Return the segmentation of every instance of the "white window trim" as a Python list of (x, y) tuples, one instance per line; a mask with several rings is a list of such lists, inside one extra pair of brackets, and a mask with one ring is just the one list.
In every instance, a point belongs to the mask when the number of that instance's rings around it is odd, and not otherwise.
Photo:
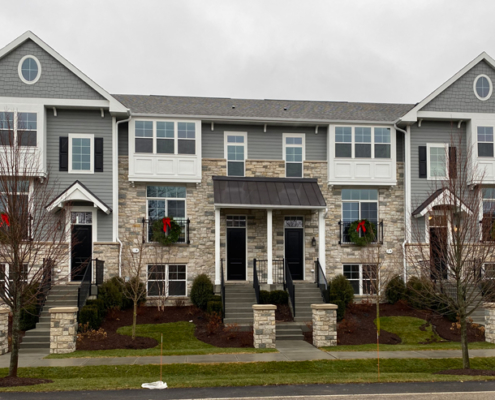
[[(283, 133), (283, 158), (285, 162), (285, 164), (287, 164), (286, 155), (286, 148), (289, 147), (302, 147), (302, 160), (300, 163), (301, 165), (301, 179), (304, 175), (304, 161), (306, 160), (305, 155), (306, 146), (305, 145), (305, 139), (306, 135), (303, 133)], [(302, 138), (302, 145), (296, 144), (295, 145), (291, 144), (286, 144), (286, 138), (291, 138), (289, 137), (296, 138)], [(299, 162), (288, 162), (291, 163), (298, 164)], [(287, 167), (285, 167), (285, 174), (287, 170)]]
[[(246, 165), (248, 145), (247, 140), (248, 140), (247, 136), (247, 132), (246, 132), (225, 131), (224, 134), (224, 156), (226, 160), (227, 166), (226, 175), (229, 176), (228, 173), (228, 163), (231, 162), (237, 162), (235, 161), (229, 161), (228, 158), (228, 144), (227, 140), (228, 136), (243, 136), (244, 138), (244, 143), (242, 144), (244, 147), (244, 158), (243, 162), (244, 164), (243, 177), (245, 177)], [(242, 145), (239, 143), (235, 143), (231, 145), (239, 146)], [(239, 162), (239, 160), (236, 161)]]
[[(380, 222), (380, 206), (379, 208), (380, 202), (380, 194), (378, 189), (369, 189), (372, 190), (376, 190), (377, 192), (377, 199), (375, 200), (343, 200), (341, 196), (341, 204), (342, 202), (341, 211), (341, 221), (344, 222), (344, 212), (343, 203), (355, 203), (355, 202), (359, 203), (359, 215), (358, 219), (361, 220), (362, 218), (361, 214), (362, 210), (361, 207), (361, 203), (376, 203), (377, 205), (377, 225), (376, 227), (377, 231), (377, 235), (375, 236), (378, 236), (378, 231)], [(344, 242), (343, 233), (342, 235), (342, 244), (351, 244), (354, 242)], [(376, 243), (380, 242), (379, 241), (378, 237), (376, 239)]]
[[(363, 265), (377, 265), (373, 263), (364, 264), (360, 263), (343, 263), (342, 266), (342, 275), (344, 275), (344, 265), (358, 265), (359, 267), (359, 294), (354, 294), (357, 296), (369, 296), (369, 294), (363, 292)], [(379, 272), (377, 266), (377, 273)], [(356, 279), (352, 279), (353, 282)]]
[[(330, 144), (332, 150), (333, 158), (339, 160), (353, 159), (358, 161), (363, 160), (375, 160), (380, 161), (391, 160), (395, 161), (395, 156), (394, 151), (395, 145), (395, 141), (393, 140), (394, 132), (392, 128), (388, 126), (372, 126), (352, 125), (352, 126), (340, 124), (338, 125), (333, 125), (331, 130), (332, 134), (332, 140)], [(355, 137), (355, 128), (371, 128), (371, 140), (370, 144), (371, 148), (371, 157), (355, 157), (355, 145), (358, 144), (368, 144), (368, 143), (356, 142)], [(351, 142), (336, 142), (336, 129), (341, 127), (351, 127)], [(390, 143), (375, 143), (375, 128), (379, 128), (388, 129), (390, 133)], [(375, 144), (381, 144), (390, 146), (390, 158), (375, 158)], [(351, 144), (351, 157), (338, 157), (336, 154), (336, 144)]]
[[(18, 73), (20, 80), (26, 84), (31, 85), (37, 83), (41, 76), (42, 71), (41, 64), (38, 59), (38, 58), (33, 55), (26, 55), (19, 61), (18, 68)], [(38, 68), (38, 74), (36, 78), (32, 81), (29, 81), (24, 78), (22, 74), (22, 66), (23, 62), (28, 58), (32, 58), (36, 63)]]
[[(476, 157), (479, 158), (486, 160), (490, 160), (494, 158), (495, 156), (495, 128), (494, 126), (486, 125), (476, 125), (474, 130), (475, 144), (476, 153)], [(480, 143), (478, 136), (478, 128), (492, 128), (494, 132), (494, 138), (491, 142), (481, 141)], [(479, 150), (478, 145), (480, 144), (492, 144), (492, 146), (494, 150), (494, 157), (484, 156), (480, 156), (479, 154)]]
[[(6, 147), (9, 148), (16, 146), (15, 147), (22, 149), (23, 152), (33, 152), (40, 147), (40, 114), (38, 111), (26, 110), (22, 109), (18, 110), (17, 109), (11, 111), (7, 110), (6, 113), (13, 113), (13, 127), (10, 129), (14, 132), (13, 146), (0, 146), (4, 148)], [(36, 114), (37, 129), (35, 130), (36, 134), (36, 146), (18, 146), (18, 130), (19, 113), (25, 113)], [(33, 130), (29, 129), (24, 130), (28, 132), (33, 132)]]
[[(427, 143), (427, 180), (444, 180), (448, 179), (449, 163), (449, 153), (448, 155), (449, 144), (447, 143)], [(446, 172), (445, 176), (439, 177), (432, 177), (430, 173), (431, 168), (430, 153), (430, 149), (433, 148), (444, 148), (445, 150), (445, 157), (446, 161), (445, 166), (445, 172)]]
[[(71, 133), (68, 135), (69, 139), (69, 164), (68, 173), (79, 174), (94, 174), (94, 134), (87, 134)], [(76, 138), (90, 139), (90, 170), (72, 170), (72, 140)]]
[[(188, 278), (188, 264), (180, 263), (157, 263), (155, 264), (146, 264), (146, 296), (152, 299), (157, 299), (161, 297), (165, 297), (166, 298), (170, 297), (175, 298), (188, 297), (188, 290), (187, 286)], [(150, 281), (149, 278), (149, 266), (164, 265), (165, 267), (165, 292), (166, 292), (163, 296), (157, 295), (149, 295), (148, 290), (149, 286), (148, 285)], [(169, 285), (170, 281), (169, 274), (169, 269), (170, 265), (185, 266), (185, 295), (169, 295)], [(183, 281), (181, 280), (173, 280), (176, 281)], [(150, 280), (155, 282), (156, 280)]]
[[(493, 85), (491, 80), (488, 76), (484, 74), (480, 74), (474, 79), (473, 84), (473, 90), (476, 97), (481, 101), (485, 101), (489, 99), (490, 99), (491, 96), (493, 91)], [(476, 89), (476, 84), (479, 79), (483, 77), (486, 78), (489, 84), (489, 88), (490, 87), (488, 95), (485, 97), (484, 98), (479, 96)]]

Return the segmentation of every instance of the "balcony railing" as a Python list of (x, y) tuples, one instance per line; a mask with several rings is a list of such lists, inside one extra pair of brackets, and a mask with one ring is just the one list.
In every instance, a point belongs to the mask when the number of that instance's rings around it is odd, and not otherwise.
[[(351, 244), (353, 243), (350, 237), (349, 231), (350, 225), (352, 225), (354, 221), (339, 221), (339, 244)], [(383, 244), (383, 233), (384, 227), (383, 220), (379, 221), (369, 221), (375, 226), (376, 232), (376, 236), (372, 239), (370, 243), (378, 243)], [(362, 235), (362, 232), (359, 233)]]
[[(284, 258), (272, 260), (272, 272), (273, 284), (284, 284)], [(267, 283), (268, 273), (268, 261), (265, 259), (254, 259), (254, 263), (256, 264), (257, 273), (257, 277), (260, 284)]]
[[(181, 233), (178, 239), (175, 243), (180, 244), (190, 244), (189, 231), (190, 219), (173, 218), (176, 223), (181, 227)], [(152, 237), (152, 228), (153, 224), (156, 220), (142, 218), (142, 237), (143, 243), (153, 242)]]

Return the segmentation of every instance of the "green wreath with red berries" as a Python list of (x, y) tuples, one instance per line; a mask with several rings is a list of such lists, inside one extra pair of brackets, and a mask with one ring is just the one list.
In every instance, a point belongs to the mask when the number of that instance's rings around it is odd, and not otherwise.
[(348, 234), (351, 241), (355, 244), (359, 246), (364, 246), (375, 241), (377, 232), (375, 224), (371, 222), (366, 219), (358, 220), (351, 223), (348, 230)]
[(164, 246), (167, 246), (176, 243), (180, 237), (182, 230), (181, 226), (171, 217), (166, 217), (154, 221), (152, 225), (152, 241), (159, 243)]

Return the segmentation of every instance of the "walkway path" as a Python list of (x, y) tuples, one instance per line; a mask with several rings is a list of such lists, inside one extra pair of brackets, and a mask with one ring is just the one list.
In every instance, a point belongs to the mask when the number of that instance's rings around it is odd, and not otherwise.
[[(278, 346), (279, 353), (241, 354), (222, 354), (179, 356), (163, 356), (163, 364), (186, 363), (224, 363), (247, 362), (292, 361), (324, 360), (341, 359), (371, 359), (376, 358), (376, 352), (325, 352), (317, 349), (305, 341), (279, 341)], [(19, 362), (19, 367), (58, 367), (104, 365), (137, 365), (160, 364), (160, 357), (125, 357), (101, 358), (43, 359), (48, 354), (41, 352), (31, 353), (24, 351), (20, 353)], [(461, 358), (461, 350), (437, 350), (435, 351), (386, 351), (380, 352), (380, 359), (392, 359), (411, 358), (424, 359)], [(470, 350), (470, 357), (495, 357), (495, 349)], [(0, 356), (0, 368), (5, 368), (9, 366), (10, 354)]]

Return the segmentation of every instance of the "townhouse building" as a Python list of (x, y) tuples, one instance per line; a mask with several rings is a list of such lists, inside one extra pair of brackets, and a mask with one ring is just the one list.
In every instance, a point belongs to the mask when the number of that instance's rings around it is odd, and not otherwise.
[[(374, 262), (362, 247), (352, 242), (351, 227), (357, 221), (368, 220), (376, 231), (370, 246), (387, 266), (403, 276), (409, 273), (403, 254), (405, 246), (412, 241), (412, 226), (423, 228), (425, 241), (444, 232), (429, 219), (444, 197), (441, 192), (431, 195), (428, 182), (448, 178), (448, 159), (456, 154), (449, 144), (453, 130), (464, 138), (464, 146), (478, 149), (473, 161), (486, 169), (485, 187), (495, 187), (495, 160), (493, 148), (495, 62), (485, 52), (418, 104), (396, 104), (208, 98), (109, 94), (30, 31), (0, 50), (0, 127), (7, 120), (28, 120), (35, 139), (30, 145), (41, 155), (40, 173), (33, 181), (48, 173), (60, 183), (60, 190), (46, 208), (56, 213), (70, 203), (72, 238), (77, 238), (66, 263), (55, 268), (63, 283), (80, 283), (86, 270), (79, 267), (92, 259), (104, 260), (103, 279), (122, 275), (122, 250), (137, 236), (143, 241), (149, 268), (145, 278), (150, 299), (156, 294), (156, 282), (166, 282), (169, 297), (188, 297), (194, 277), (206, 272), (218, 287), (225, 282), (253, 284), (255, 266), (259, 283), (273, 289), (283, 284), (288, 270), (293, 281), (310, 282), (343, 274), (351, 281), (357, 296), (367, 294), (367, 279)], [(169, 246), (159, 260), (155, 257), (150, 228), (154, 221), (171, 216), (183, 229), (177, 242)], [(494, 190), (486, 190), (486, 203), (495, 201)], [(92, 281), (96, 281), (96, 272), (90, 262)]]

